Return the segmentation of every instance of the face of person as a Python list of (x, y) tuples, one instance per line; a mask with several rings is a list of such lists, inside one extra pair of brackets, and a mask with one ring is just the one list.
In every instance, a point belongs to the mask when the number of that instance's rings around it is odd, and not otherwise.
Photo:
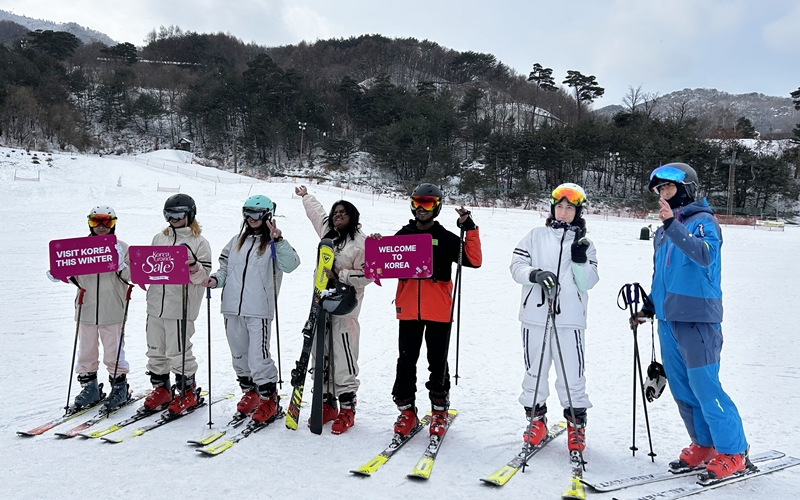
[(110, 234), (111, 230), (111, 229), (101, 224), (91, 229), (92, 229), (95, 235), (100, 235), (98, 236), (106, 235)]
[(674, 196), (677, 194), (677, 185), (673, 183), (669, 182), (658, 187), (658, 193), (662, 198), (666, 200), (670, 200)]
[(575, 217), (576, 213), (576, 207), (568, 202), (566, 199), (562, 199), (560, 202), (555, 205), (554, 209), (555, 219), (559, 221), (568, 223), (572, 223)]
[(333, 215), (333, 224), (335, 228), (341, 230), (345, 228), (349, 225), (350, 218), (345, 209), (344, 205), (338, 205), (334, 208)]
[(417, 220), (424, 223), (430, 221), (433, 217), (433, 210), (428, 211), (419, 206), (415, 211), (415, 216)]
[(174, 219), (170, 219), (169, 223), (170, 223), (171, 227), (176, 228), (181, 228), (186, 226), (187, 224), (187, 217), (178, 220)]
[(246, 219), (250, 227), (254, 229), (258, 228), (262, 226), (264, 222), (260, 219), (253, 219), (249, 217), (246, 218)]

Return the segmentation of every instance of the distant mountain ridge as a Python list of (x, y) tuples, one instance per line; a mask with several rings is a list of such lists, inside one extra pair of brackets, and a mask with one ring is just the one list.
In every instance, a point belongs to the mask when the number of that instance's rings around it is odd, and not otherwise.
[[(732, 94), (714, 89), (701, 88), (693, 89), (688, 88), (666, 94), (657, 98), (656, 113), (666, 113), (678, 106), (685, 105), (689, 116), (713, 118), (724, 127), (731, 128), (737, 119), (743, 116), (750, 120), (758, 132), (766, 134), (788, 133), (800, 120), (800, 111), (795, 110), (791, 97), (768, 96), (760, 93)], [(626, 106), (616, 104), (597, 109), (596, 113), (609, 116), (625, 110)]]
[(57, 23), (45, 20), (31, 18), (14, 14), (0, 9), (0, 20), (8, 20), (23, 26), (32, 31), (40, 29), (43, 30), (64, 31), (73, 34), (85, 44), (96, 42), (100, 42), (108, 46), (116, 45), (115, 41), (105, 34), (89, 28), (81, 26), (74, 22), (64, 23)]

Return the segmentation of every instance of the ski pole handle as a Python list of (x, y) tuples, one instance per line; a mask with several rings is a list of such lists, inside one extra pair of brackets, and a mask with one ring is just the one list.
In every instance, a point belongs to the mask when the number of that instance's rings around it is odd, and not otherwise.
[(85, 296), (86, 291), (84, 288), (80, 288), (79, 290), (78, 301), (78, 306), (82, 306), (83, 304), (84, 294)]

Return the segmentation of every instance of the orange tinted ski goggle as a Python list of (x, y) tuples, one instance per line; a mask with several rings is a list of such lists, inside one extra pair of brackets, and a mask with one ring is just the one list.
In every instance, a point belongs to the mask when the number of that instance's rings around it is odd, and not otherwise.
[(88, 224), (92, 229), (101, 225), (107, 228), (111, 229), (115, 226), (117, 218), (110, 215), (98, 214), (88, 216)]
[(558, 187), (551, 194), (551, 203), (556, 204), (565, 198), (571, 205), (580, 206), (586, 201), (584, 195), (580, 191), (567, 187)]
[(417, 208), (421, 208), (427, 211), (431, 211), (437, 206), (441, 203), (440, 198), (433, 196), (416, 196), (410, 198), (410, 202), (412, 210), (416, 210)]

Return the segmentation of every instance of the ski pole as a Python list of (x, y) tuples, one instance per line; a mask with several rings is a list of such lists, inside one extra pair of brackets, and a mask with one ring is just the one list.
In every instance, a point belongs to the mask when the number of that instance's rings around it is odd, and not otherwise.
[[(211, 401), (212, 371), (212, 366), (211, 362), (212, 350), (211, 321), (211, 288), (206, 288), (207, 308), (208, 341), (208, 389), (209, 401)], [(211, 404), (208, 405), (209, 413), (209, 418), (208, 425), (210, 429), (213, 425), (211, 413)]]
[[(453, 293), (453, 299), (451, 305), (451, 310), (450, 319), (451, 323), (450, 330), (452, 330), (452, 324), (454, 320), (454, 313), (456, 309), (456, 301), (458, 302), (457, 317), (455, 318), (457, 323), (456, 330), (456, 365), (454, 378), (456, 386), (458, 384), (459, 374), (460, 327), (461, 285), (464, 241), (465, 231), (461, 227), (460, 236), (460, 240), (456, 274)], [(448, 345), (449, 347), (449, 338)]]
[[(618, 307), (624, 310), (626, 309), (630, 310), (631, 325), (631, 329), (633, 333), (634, 343), (633, 406), (633, 411), (632, 418), (633, 422), (632, 437), (632, 444), (631, 448), (633, 457), (638, 449), (635, 445), (636, 422), (637, 374), (638, 372), (639, 386), (641, 392), (650, 452), (648, 454), (653, 462), (656, 455), (653, 451), (648, 409), (638, 344), (638, 306), (641, 296), (643, 304), (649, 301), (646, 293), (639, 283), (632, 284), (625, 284), (620, 290), (618, 297)], [(619, 303), (620, 297), (624, 302), (624, 306)]]
[(68, 414), (70, 410), (70, 402), (72, 379), (72, 373), (74, 369), (80, 325), (80, 321), (84, 295), (86, 290), (82, 288), (74, 277), (70, 277), (70, 281), (79, 288), (78, 301), (78, 311), (76, 325), (76, 330), (72, 356), (71, 366), (69, 378), (68, 391), (65, 409), (65, 412)]
[(182, 354), (181, 379), (181, 398), (185, 391), (186, 382), (185, 371), (186, 344), (187, 324), (186, 325), (188, 313), (187, 311), (188, 307), (188, 284), (184, 284), (182, 287), (182, 319), (180, 325), (180, 346)]
[(276, 253), (276, 249), (273, 239), (270, 241), (273, 269), (273, 286), (275, 310), (275, 323), (277, 347), (278, 370), (279, 374), (278, 379), (279, 388), (282, 389), (282, 378), (281, 359), (280, 338), (279, 327), (278, 304), (277, 270)]
[(128, 284), (128, 288), (126, 294), (125, 301), (126, 301), (121, 329), (120, 334), (118, 341), (114, 372), (112, 378), (115, 383), (117, 375), (119, 360), (124, 339), (125, 327), (127, 319), (130, 300), (134, 284)]

